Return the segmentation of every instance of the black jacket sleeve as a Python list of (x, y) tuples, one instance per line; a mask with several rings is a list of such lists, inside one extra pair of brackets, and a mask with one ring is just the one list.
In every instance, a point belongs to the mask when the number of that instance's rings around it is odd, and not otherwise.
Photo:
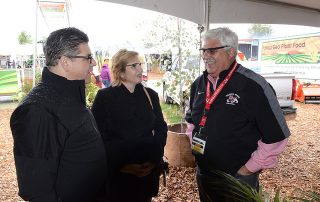
[(34, 105), (29, 105), (27, 106), (21, 106), (15, 110), (11, 118), (10, 124), (14, 141), (14, 154), (19, 190), (19, 194), (24, 200), (33, 201), (58, 201), (58, 197), (56, 194), (55, 185), (60, 154), (62, 151), (62, 145), (65, 140), (63, 139), (64, 133), (61, 127), (57, 127), (58, 123), (56, 122), (54, 117), (47, 113), (43, 107)]
[(254, 97), (254, 99), (248, 99), (248, 108), (254, 113), (256, 125), (261, 134), (261, 139), (263, 143), (270, 144), (275, 143), (281, 141), (286, 138), (290, 135), (290, 131), (286, 123), (283, 113), (276, 96), (274, 90), (270, 84), (266, 82), (264, 82), (262, 87), (254, 85), (247, 86), (247, 93), (248, 93), (247, 97)]

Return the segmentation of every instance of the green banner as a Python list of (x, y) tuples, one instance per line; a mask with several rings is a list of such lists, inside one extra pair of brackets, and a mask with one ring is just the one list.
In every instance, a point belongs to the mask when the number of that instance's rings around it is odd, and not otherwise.
[(290, 39), (286, 39), (270, 41), (263, 42), (261, 52), (262, 57), (262, 61), (272, 61), (276, 64), (315, 64), (320, 63), (320, 36), (310, 36), (306, 37), (298, 37)]
[(0, 95), (11, 95), (17, 93), (19, 89), (17, 71), (15, 70), (0, 70)]

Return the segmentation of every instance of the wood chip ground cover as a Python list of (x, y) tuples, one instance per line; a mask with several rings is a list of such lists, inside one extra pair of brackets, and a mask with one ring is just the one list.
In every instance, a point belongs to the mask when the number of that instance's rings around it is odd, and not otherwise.
[[(289, 116), (287, 121), (292, 134), (287, 147), (285, 151), (281, 154), (277, 168), (263, 171), (260, 177), (262, 186), (264, 191), (274, 194), (276, 190), (280, 189), (281, 193), (287, 196), (297, 196), (301, 190), (306, 191), (311, 190), (320, 193), (320, 125), (320, 105), (296, 103), (297, 110), (297, 114), (293, 116)], [(17, 194), (18, 193), (14, 162), (12, 151), (13, 143), (9, 123), (10, 117), (13, 109), (4, 109), (0, 107), (0, 201), (7, 202), (23, 201)], [(159, 196), (153, 199), (154, 202), (188, 202), (199, 201), (195, 179), (195, 168), (175, 167), (170, 167), (170, 173), (167, 184), (165, 188), (161, 185), (160, 189)]]

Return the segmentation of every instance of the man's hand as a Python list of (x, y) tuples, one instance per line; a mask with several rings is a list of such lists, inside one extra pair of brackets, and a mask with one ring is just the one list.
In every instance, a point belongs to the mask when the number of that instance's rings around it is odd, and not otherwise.
[(243, 175), (244, 176), (254, 174), (252, 172), (248, 170), (245, 166), (242, 166), (237, 172), (237, 174)]
[(152, 171), (152, 170), (155, 166), (154, 164), (150, 162), (145, 162), (147, 163), (139, 164), (127, 164), (123, 166), (120, 170), (120, 172), (131, 174), (137, 177), (143, 177), (149, 175)]

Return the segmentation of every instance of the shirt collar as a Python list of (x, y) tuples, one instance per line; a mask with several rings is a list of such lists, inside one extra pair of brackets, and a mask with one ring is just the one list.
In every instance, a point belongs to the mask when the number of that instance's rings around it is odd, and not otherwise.
[(69, 98), (74, 99), (81, 102), (85, 105), (86, 104), (85, 97), (85, 81), (83, 80), (69, 80), (64, 77), (60, 76), (49, 71), (48, 67), (44, 67), (42, 74), (42, 78), (41, 82), (50, 86), (54, 88), (57, 93), (66, 98)]

